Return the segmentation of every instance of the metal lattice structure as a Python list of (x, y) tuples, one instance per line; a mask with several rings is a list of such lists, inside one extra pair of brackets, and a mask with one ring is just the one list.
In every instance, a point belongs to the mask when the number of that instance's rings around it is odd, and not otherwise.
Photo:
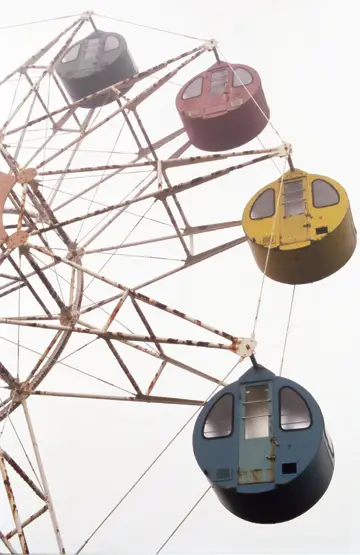
[[(82, 110), (79, 102), (71, 102), (54, 71), (54, 66), (86, 26), (96, 26), (89, 12), (79, 18), (48, 44), (0, 82), (0, 95), (10, 81), (18, 80), (17, 94), (8, 118), (1, 126), (0, 221), (1, 256), (0, 307), (3, 348), (0, 369), (1, 398), (0, 421), (2, 426), (16, 413), (21, 412), (32, 448), (32, 472), (25, 469), (5, 447), (0, 448), (0, 470), (13, 521), (13, 529), (0, 529), (0, 540), (9, 553), (30, 553), (38, 547), (27, 542), (27, 530), (39, 519), (50, 518), (59, 554), (66, 552), (32, 419), (29, 399), (37, 396), (82, 398), (201, 406), (205, 399), (156, 393), (167, 367), (171, 366), (217, 385), (224, 384), (220, 377), (191, 365), (185, 357), (174, 355), (176, 348), (207, 349), (231, 352), (242, 359), (252, 354), (256, 343), (253, 337), (239, 337), (208, 324), (146, 293), (144, 289), (245, 242), (240, 220), (192, 224), (182, 199), (194, 191), (206, 201), (206, 185), (241, 169), (277, 157), (289, 157), (289, 145), (274, 148), (205, 155), (190, 154), (192, 148), (181, 127), (164, 136), (156, 137), (156, 129), (149, 130), (141, 111), (178, 73), (201, 56), (214, 56), (216, 41), (210, 41), (143, 71), (125, 82), (134, 85), (129, 96), (118, 96), (116, 102), (97, 110)], [(95, 341), (99, 352), (106, 354), (122, 376), (121, 395), (70, 390), (60, 391), (49, 380), (53, 371), (66, 356), (70, 348), (81, 350)], [(129, 351), (141, 353), (154, 372), (143, 380), (143, 369), (126, 362)], [(20, 488), (32, 489), (38, 508), (29, 512), (17, 502)], [(125, 133), (134, 146), (133, 152), (114, 154), (120, 133)], [(212, 248), (195, 249), (195, 238), (206, 236), (212, 237)], [(27, 355), (19, 357), (19, 334), (27, 338)], [(29, 136), (36, 136), (37, 144), (30, 155), (24, 147)], [(217, 240), (218, 232), (232, 230), (236, 238), (225, 241)], [(165, 334), (157, 334), (159, 313), (166, 315)], [(116, 256), (130, 252), (133, 259), (129, 269)], [(106, 151), (99, 148), (105, 137), (111, 147)], [(159, 267), (169, 255), (165, 271)], [(139, 258), (147, 261), (141, 267), (137, 266)], [(181, 324), (186, 323), (188, 332), (182, 332)], [(105, 253), (110, 256), (103, 264)]]

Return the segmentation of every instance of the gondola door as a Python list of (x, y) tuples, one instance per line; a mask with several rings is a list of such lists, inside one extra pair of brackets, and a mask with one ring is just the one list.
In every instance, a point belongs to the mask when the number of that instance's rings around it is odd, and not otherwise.
[(95, 35), (97, 33), (93, 33), (84, 43), (84, 50), (82, 58), (81, 66), (84, 71), (88, 70), (91, 71), (98, 63), (99, 57), (102, 51), (102, 47), (103, 37)]
[(204, 114), (207, 116), (216, 116), (227, 111), (231, 80), (229, 73), (232, 70), (227, 66), (209, 70), (206, 76), (205, 91), (205, 99)]
[(271, 482), (274, 480), (274, 444), (272, 440), (272, 382), (264, 382), (255, 384), (242, 385), (240, 389), (240, 431), (239, 454), (239, 469), (238, 480), (239, 484), (246, 485), (258, 483)]
[(307, 178), (304, 174), (292, 179), (285, 179), (283, 183), (280, 218), (280, 239), (281, 249), (285, 249), (288, 244), (289, 248), (293, 248), (294, 243), (303, 243), (310, 240), (310, 228), (308, 219), (307, 198)]

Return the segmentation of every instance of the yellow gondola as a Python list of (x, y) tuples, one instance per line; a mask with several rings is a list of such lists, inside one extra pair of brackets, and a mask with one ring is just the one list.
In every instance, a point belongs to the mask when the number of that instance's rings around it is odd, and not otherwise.
[(283, 177), (261, 189), (247, 204), (243, 213), (242, 224), (254, 257), (259, 268), (264, 272), (269, 249), (266, 275), (276, 281), (288, 284), (305, 284), (321, 280), (335, 273), (347, 263), (356, 249), (356, 231), (347, 194), (343, 187), (333, 179), (296, 169), (286, 172)]

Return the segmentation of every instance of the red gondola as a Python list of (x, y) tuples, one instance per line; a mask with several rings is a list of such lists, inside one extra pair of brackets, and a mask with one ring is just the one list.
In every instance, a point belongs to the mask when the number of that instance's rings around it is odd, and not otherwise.
[(230, 65), (225, 62), (217, 62), (208, 69), (197, 76), (183, 86), (176, 98), (176, 106), (191, 143), (198, 148), (205, 151), (222, 151), (239, 147), (251, 141), (263, 131), (267, 124), (270, 114), (258, 73), (251, 67), (238, 64)]

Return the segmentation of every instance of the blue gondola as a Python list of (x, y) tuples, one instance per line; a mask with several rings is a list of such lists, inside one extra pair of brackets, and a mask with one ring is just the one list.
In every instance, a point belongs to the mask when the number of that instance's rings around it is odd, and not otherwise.
[(273, 524), (288, 521), (302, 515), (317, 503), (327, 490), (334, 472), (334, 450), (330, 439), (326, 432), (322, 412), (314, 398), (303, 387), (291, 380), (278, 376), (254, 361), (254, 365), (237, 381), (229, 385), (207, 402), (198, 417), (193, 434), (193, 449), (198, 464), (210, 482), (221, 503), (235, 516), (254, 523)]

